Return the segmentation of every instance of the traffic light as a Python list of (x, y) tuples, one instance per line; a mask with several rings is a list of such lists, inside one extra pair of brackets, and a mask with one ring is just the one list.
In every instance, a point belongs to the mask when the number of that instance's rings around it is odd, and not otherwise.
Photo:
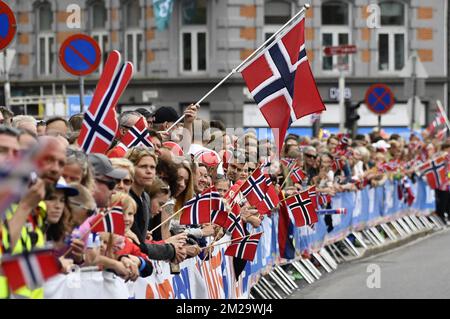
[(352, 134), (356, 131), (357, 125), (357, 121), (361, 118), (358, 114), (358, 108), (360, 107), (361, 103), (361, 102), (356, 103), (352, 103), (350, 100), (346, 100), (345, 103), (345, 128), (347, 128)]

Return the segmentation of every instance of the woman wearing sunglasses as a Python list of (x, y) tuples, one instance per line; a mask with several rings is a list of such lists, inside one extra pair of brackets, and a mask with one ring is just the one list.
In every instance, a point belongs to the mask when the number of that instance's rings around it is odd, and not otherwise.
[(131, 187), (133, 183), (135, 174), (135, 170), (132, 162), (127, 159), (123, 158), (112, 158), (111, 161), (113, 168), (118, 169), (122, 169), (128, 172), (128, 173), (123, 179), (119, 180), (117, 180), (117, 183), (114, 190), (114, 193), (122, 192), (123, 193), (129, 194)]

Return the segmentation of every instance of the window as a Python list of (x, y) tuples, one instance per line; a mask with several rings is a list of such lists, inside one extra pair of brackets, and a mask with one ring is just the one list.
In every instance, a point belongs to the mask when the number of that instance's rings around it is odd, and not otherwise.
[(91, 31), (91, 35), (98, 44), (102, 53), (102, 59), (98, 69), (97, 69), (96, 73), (101, 73), (103, 70), (103, 66), (106, 61), (107, 57), (109, 53), (109, 37), (107, 29), (107, 10), (104, 1), (100, 0), (94, 0), (89, 3), (89, 24)]
[(203, 73), (207, 71), (208, 57), (207, 11), (207, 0), (183, 0), (181, 3), (181, 27), (180, 31), (181, 71), (183, 73)]
[(125, 27), (125, 56), (127, 60), (132, 62), (136, 69), (138, 73), (143, 71), (144, 57), (145, 47), (143, 39), (143, 32), (141, 31), (140, 24), (142, 16), (142, 11), (139, 4), (139, 0), (129, 0), (123, 2), (124, 6), (123, 10)]
[(52, 31), (53, 21), (53, 14), (51, 6), (49, 2), (45, 1), (37, 3), (35, 8), (37, 24), (37, 69), (39, 75), (49, 75), (53, 73), (54, 67), (55, 44), (54, 35)]
[(269, 38), (285, 24), (290, 19), (292, 15), (293, 5), (291, 2), (283, 1), (266, 1), (264, 7), (264, 28), (263, 32), (264, 38), (263, 40), (265, 41)]
[(388, 72), (394, 72), (402, 70), (405, 64), (406, 44), (406, 31), (405, 4), (398, 2), (390, 1), (380, 3), (381, 15), (381, 23), (382, 27), (378, 32), (378, 67), (379, 71)]
[[(329, 46), (336, 46), (350, 44), (349, 15), (349, 6), (347, 2), (330, 1), (322, 4), (321, 16), (322, 20), (322, 32), (321, 36), (322, 44), (322, 48)], [(347, 55), (341, 57), (337, 56), (322, 56), (322, 71), (332, 71), (334, 72), (338, 70), (337, 66), (341, 63), (345, 65), (349, 65), (349, 56)], [(340, 62), (339, 59), (343, 59)]]

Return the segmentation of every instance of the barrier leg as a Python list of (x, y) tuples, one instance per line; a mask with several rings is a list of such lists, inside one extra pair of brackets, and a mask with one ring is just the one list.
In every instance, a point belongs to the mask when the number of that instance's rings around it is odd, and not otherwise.
[(331, 267), (335, 270), (336, 270), (338, 265), (337, 263), (328, 252), (325, 248), (321, 248), (319, 252), (319, 253)]
[(314, 278), (319, 279), (322, 275), (322, 274), (319, 270), (310, 260), (311, 259), (301, 259), (301, 262), (312, 275)]
[(413, 232), (409, 227), (403, 220), (403, 219), (399, 218), (401, 219), (397, 219), (397, 221), (400, 225), (405, 231), (407, 234), (411, 235)]
[(397, 237), (387, 224), (382, 224), (380, 225), (383, 230), (384, 230), (387, 235), (391, 240), (392, 241), (396, 241), (398, 239)]
[(266, 278), (262, 277), (261, 277), (260, 281), (265, 288), (264, 290), (266, 291), (268, 295), (270, 295), (269, 297), (277, 299), (283, 299), (283, 298), (276, 290)]
[(278, 273), (281, 278), (291, 287), (295, 290), (299, 288), (297, 284), (292, 279), (284, 270), (281, 266), (277, 265), (274, 268)]
[(275, 271), (271, 271), (270, 273), (269, 271), (269, 276), (276, 284), (286, 295), (290, 295), (292, 292), (290, 288), (286, 286), (283, 282), (278, 276), (278, 275), (273, 272)]
[(344, 255), (337, 246), (334, 243), (330, 245), (340, 256), (344, 261), (346, 261), (350, 259)]
[(385, 240), (376, 227), (377, 226), (370, 228), (370, 230), (372, 233), (378, 240), (381, 244), (384, 244)]
[(324, 248), (327, 253), (335, 260), (337, 264), (339, 264), (344, 261), (346, 261), (342, 259), (342, 258), (337, 255), (333, 248), (334, 247), (329, 246), (325, 246)]
[(368, 229), (364, 229), (366, 230), (363, 230), (363, 234), (366, 236), (373, 246), (378, 246), (382, 244)]
[(328, 265), (318, 253), (313, 253), (313, 255), (316, 259), (328, 273), (332, 272), (332, 268)]
[(346, 239), (342, 240), (343, 243), (349, 250), (351, 252), (357, 257), (361, 255), (360, 254), (358, 250), (354, 246), (348, 238), (344, 238)]
[(249, 299), (254, 300), (255, 298), (250, 292), (249, 295)]
[(436, 225), (437, 228), (443, 228), (445, 226), (439, 217), (433, 215), (429, 215), (428, 217), (432, 222), (432, 223)]
[(418, 230), (423, 231), (425, 229), (424, 225), (420, 222), (419, 221), (416, 216), (412, 215), (410, 216), (408, 216), (412, 223), (414, 223), (414, 224)]
[(358, 241), (364, 249), (367, 249), (368, 248), (364, 241), (362, 237), (361, 237), (359, 232), (352, 232), (353, 235)]
[(261, 286), (259, 282), (254, 286), (253, 285), (253, 289), (257, 292), (259, 296), (261, 296), (262, 299), (272, 299), (267, 295), (266, 294), (266, 293), (261, 291), (260, 286)]
[(419, 219), (428, 229), (432, 229), (434, 227), (433, 225), (426, 216), (420, 216)]
[(294, 266), (294, 267), (303, 277), (309, 284), (312, 284), (315, 280), (313, 276), (306, 270), (302, 264), (296, 261), (291, 264)]
[(412, 228), (416, 233), (420, 231), (420, 229), (412, 222), (411, 218), (408, 217), (410, 216), (406, 216), (402, 218), (404, 219), (403, 220), (408, 224), (409, 228)]
[(398, 233), (400, 237), (406, 237), (407, 235), (406, 233), (400, 226), (396, 221), (392, 221), (390, 222), (394, 228)]

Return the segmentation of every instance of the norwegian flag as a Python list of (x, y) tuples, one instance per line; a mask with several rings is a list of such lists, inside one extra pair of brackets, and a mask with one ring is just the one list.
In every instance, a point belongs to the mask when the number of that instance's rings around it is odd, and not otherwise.
[(268, 187), (266, 181), (266, 176), (262, 172), (260, 168), (257, 168), (248, 179), (244, 183), (241, 188), (242, 195), (246, 198), (251, 205), (256, 207), (265, 197), (266, 192)]
[(228, 217), (228, 213), (226, 211), (225, 205), (220, 195), (214, 185), (212, 187), (204, 191), (205, 194), (209, 193), (210, 195), (210, 202), (211, 218), (211, 222), (220, 226), (223, 227), (226, 225)]
[(268, 213), (277, 207), (280, 201), (278, 195), (274, 186), (271, 180), (270, 176), (266, 175), (266, 182), (267, 188), (265, 196), (263, 200), (256, 205), (257, 210), (258, 209), (259, 214), (266, 214)]
[(294, 168), (290, 176), (290, 177), (294, 184), (295, 183), (303, 184), (307, 177), (306, 175), (300, 167), (295, 167), (297, 168)]
[(228, 217), (226, 222), (223, 228), (229, 233), (230, 233), (232, 238), (237, 238), (245, 236), (246, 232), (241, 218), (240, 215), (240, 206), (236, 203), (231, 209), (227, 217)]
[(224, 207), (219, 193), (212, 188), (208, 188), (201, 193), (185, 203), (180, 218), (180, 224), (185, 225), (194, 225), (210, 223), (214, 220), (215, 222), (225, 224), (223, 214), (219, 214), (220, 211), (224, 211)]
[(446, 133), (448, 129), (447, 127), (442, 128), (444, 129), (439, 130), (436, 134), (436, 139), (440, 140), (444, 140), (446, 136)]
[(321, 112), (326, 110), (319, 93), (308, 62), (305, 47), (305, 19), (304, 15), (294, 24), (279, 38), (268, 46), (249, 64), (241, 71), (248, 88), (267, 122), (273, 131), (278, 150), (280, 154), (287, 130), (294, 121), (307, 115)]
[(122, 137), (121, 141), (118, 146), (126, 152), (130, 149), (134, 147), (139, 147), (144, 146), (142, 147), (155, 148), (151, 140), (150, 134), (147, 127), (147, 123), (145, 119), (141, 117), (132, 128), (130, 128), (126, 134)]
[(261, 237), (262, 233), (255, 234), (243, 237), (240, 238), (230, 244), (225, 251), (225, 255), (234, 257), (249, 261), (253, 261), (256, 254), (258, 244)]
[(442, 155), (427, 162), (419, 167), (418, 169), (421, 175), (425, 177), (429, 185), (433, 189), (442, 189), (446, 186), (447, 182), (447, 164), (446, 155)]
[(299, 193), (286, 199), (286, 203), (288, 207), (291, 211), (295, 221), (297, 227), (301, 227), (307, 225), (311, 225), (317, 223), (318, 219), (313, 202), (310, 197), (308, 190)]
[(320, 215), (330, 215), (343, 214), (347, 214), (347, 209), (345, 208), (338, 208), (334, 209), (322, 209), (317, 211), (317, 214)]
[(311, 186), (308, 190), (309, 196), (312, 202), (315, 211), (316, 211), (320, 208), (318, 207), (323, 207), (329, 204), (331, 204), (331, 197), (329, 194), (319, 193), (316, 192), (316, 188), (315, 186)]
[(122, 204), (118, 203), (113, 206), (110, 210), (103, 214), (103, 213), (98, 214), (96, 218), (91, 221), (91, 231), (95, 233), (104, 232), (112, 233), (117, 235), (124, 236), (125, 232), (125, 226), (123, 212)]
[(1, 267), (5, 276), (6, 276), (9, 286), (12, 291), (15, 291), (23, 287), (26, 287), (33, 290), (42, 286), (46, 280), (58, 274), (60, 270), (60, 268), (54, 255), (53, 249), (44, 249), (42, 250), (37, 250), (16, 255), (3, 255), (2, 260)]
[(429, 133), (430, 134), (434, 133), (440, 126), (446, 124), (446, 118), (444, 114), (443, 115), (440, 111), (438, 112), (437, 112), (435, 117), (434, 119), (427, 128), (427, 130)]
[(332, 168), (331, 168), (334, 172), (338, 171), (343, 170), (346, 164), (346, 160), (341, 158), (337, 158), (333, 161), (332, 166)]
[(407, 179), (403, 178), (398, 184), (398, 196), (399, 200), (402, 200), (410, 206), (412, 205), (415, 199), (415, 198), (411, 185)]
[(84, 115), (84, 119), (77, 143), (86, 153), (106, 153), (114, 139), (118, 128), (117, 114), (115, 108), (120, 98), (127, 86), (133, 74), (133, 65), (129, 62), (121, 64), (121, 54), (117, 51), (112, 51), (109, 56), (104, 68), (104, 70), (100, 78), (91, 103)]
[(284, 166), (289, 167), (294, 163), (296, 162), (296, 159), (294, 158), (282, 158), (280, 161)]

